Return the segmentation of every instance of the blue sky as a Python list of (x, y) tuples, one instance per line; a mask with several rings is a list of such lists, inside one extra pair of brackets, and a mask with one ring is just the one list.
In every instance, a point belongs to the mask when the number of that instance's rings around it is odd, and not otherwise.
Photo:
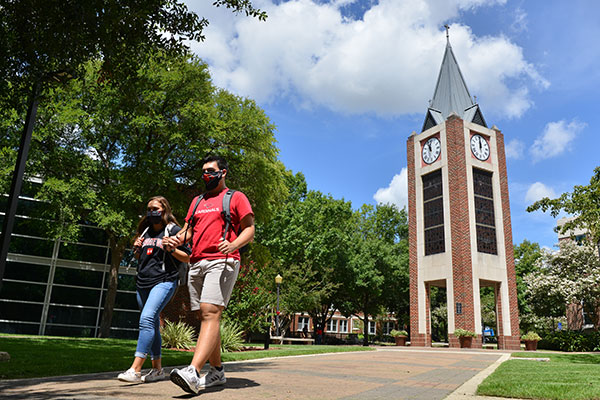
[(192, 45), (192, 50), (209, 64), (215, 85), (256, 100), (277, 127), (276, 135), (282, 163), (295, 172), (304, 172), (309, 187), (352, 202), (355, 209), (364, 203), (393, 202), (401, 207), (406, 204), (406, 140), (412, 131), (421, 131), (428, 100), (432, 97), (445, 46), (444, 24), (450, 24), (450, 41), (471, 94), (476, 96), (488, 126), (496, 125), (505, 135), (514, 244), (527, 239), (552, 248), (557, 241), (554, 218), (541, 212), (526, 213), (526, 207), (543, 196), (555, 197), (577, 185), (588, 184), (594, 168), (600, 165), (598, 147), (600, 67), (600, 3), (594, 0), (379, 0), (290, 1), (256, 0), (252, 3), (269, 13), (266, 23), (212, 7), (210, 1), (188, 1), (189, 8), (211, 20), (203, 43)]

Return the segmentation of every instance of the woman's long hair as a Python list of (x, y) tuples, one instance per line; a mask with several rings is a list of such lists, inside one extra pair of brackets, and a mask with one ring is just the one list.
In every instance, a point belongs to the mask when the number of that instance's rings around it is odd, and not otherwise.
[[(147, 204), (153, 201), (158, 201), (161, 205), (163, 209), (162, 218), (162, 223), (163, 227), (169, 224), (169, 223), (173, 223), (179, 226), (179, 224), (172, 212), (171, 206), (166, 198), (162, 196), (154, 196), (148, 200)], [(144, 215), (139, 222), (137, 228), (136, 237), (141, 235), (145, 229), (151, 225), (147, 215)]]

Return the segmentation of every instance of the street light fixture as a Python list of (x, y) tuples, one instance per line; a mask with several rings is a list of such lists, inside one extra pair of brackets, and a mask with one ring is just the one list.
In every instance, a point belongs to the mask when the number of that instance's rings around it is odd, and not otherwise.
[(276, 275), (275, 280), (277, 287), (277, 297), (276, 318), (276, 322), (277, 336), (280, 336), (279, 315), (280, 314), (279, 307), (279, 291), (280, 285), (283, 281), (283, 277), (279, 274)]

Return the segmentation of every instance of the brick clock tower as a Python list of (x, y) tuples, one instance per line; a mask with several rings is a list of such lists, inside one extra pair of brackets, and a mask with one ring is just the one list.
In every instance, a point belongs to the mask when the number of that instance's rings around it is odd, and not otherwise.
[(504, 140), (504, 136), (496, 126), (488, 128), (478, 104), (472, 100), (448, 40), (433, 99), (430, 104), (421, 133), (414, 132), (407, 140), (410, 280), (410, 309), (411, 345), (431, 346), (431, 331), (430, 288), (435, 286), (446, 289), (448, 317), (448, 337), (450, 347), (459, 347), (459, 342), (453, 332), (459, 328), (473, 331), (479, 335), (473, 342), (473, 348), (482, 344), (482, 328), (480, 288), (491, 287), (495, 295), (496, 326), (495, 331), (500, 349), (520, 349), (519, 322)]

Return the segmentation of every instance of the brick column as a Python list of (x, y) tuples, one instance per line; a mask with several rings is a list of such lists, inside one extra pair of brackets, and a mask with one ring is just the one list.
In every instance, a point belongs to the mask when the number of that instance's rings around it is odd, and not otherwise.
[[(474, 318), (474, 306), (472, 276), (472, 266), (470, 238), (468, 184), (465, 154), (465, 138), (463, 121), (456, 115), (451, 115), (446, 122), (446, 132), (448, 163), (448, 178), (449, 186), (447, 194), (449, 198), (452, 259), (454, 302), (462, 304), (462, 313), (457, 315), (455, 310), (455, 327), (475, 331)], [(449, 336), (450, 347), (458, 347), (458, 339)]]
[(427, 342), (425, 334), (419, 334), (419, 327), (418, 289), (418, 272), (417, 249), (416, 203), (415, 172), (414, 141), (414, 134), (407, 139), (407, 156), (408, 178), (408, 216), (409, 238), (409, 272), (410, 294), (410, 334), (411, 346), (425, 346)]
[(520, 340), (519, 319), (516, 283), (516, 277), (514, 261), (514, 251), (512, 237), (512, 232), (507, 173), (505, 153), (504, 138), (503, 134), (497, 129), (493, 128), (496, 133), (496, 141), (498, 157), (499, 176), (501, 193), (501, 199), (503, 218), (504, 238), (506, 258), (506, 267), (508, 287), (508, 299), (500, 299), (508, 302), (510, 312), (510, 316), (502, 316), (505, 318), (510, 318), (511, 332), (503, 332), (504, 336), (501, 347), (501, 341), (499, 335), (498, 347), (506, 349), (520, 349)]

